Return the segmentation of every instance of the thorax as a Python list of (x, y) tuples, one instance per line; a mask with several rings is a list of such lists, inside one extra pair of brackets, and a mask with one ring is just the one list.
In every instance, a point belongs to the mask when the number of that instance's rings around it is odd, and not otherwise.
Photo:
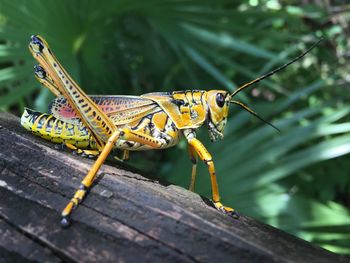
[(162, 109), (172, 120), (177, 128), (180, 129), (197, 128), (201, 126), (206, 119), (207, 115), (207, 106), (205, 102), (206, 96), (206, 91), (192, 90), (182, 91), (151, 93), (146, 94), (142, 95), (142, 97), (150, 99), (156, 102)]

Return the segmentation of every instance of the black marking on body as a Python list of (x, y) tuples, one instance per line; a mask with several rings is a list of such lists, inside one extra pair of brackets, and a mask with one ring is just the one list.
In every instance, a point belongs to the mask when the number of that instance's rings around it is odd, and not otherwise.
[(173, 121), (171, 124), (171, 129), (172, 127), (173, 131), (176, 131), (176, 127)]
[(57, 118), (57, 122), (56, 120), (53, 128), (56, 134), (61, 134), (62, 130), (60, 126), (60, 123)]
[(200, 102), (203, 106), (203, 95), (207, 92), (201, 92)]
[(90, 110), (91, 112), (91, 107), (87, 107), (89, 108), (85, 110), (84, 111), (85, 114), (89, 112)]
[(191, 90), (191, 94), (192, 102), (193, 105), (197, 104), (197, 103), (194, 98), (194, 92), (195, 91)]
[(172, 101), (171, 102), (178, 106), (181, 106), (185, 104), (184, 100), (180, 99), (172, 99)]
[(164, 128), (163, 127), (162, 132), (165, 132), (166, 130), (167, 125), (169, 120), (169, 116), (167, 114), (166, 117)]
[(136, 131), (134, 130), (138, 130), (143, 122), (148, 120), (149, 121), (151, 120), (152, 114), (149, 114), (145, 116), (141, 118), (141, 119), (136, 126), (132, 127), (131, 126), (131, 130)]
[(38, 130), (42, 129), (43, 125), (45, 122), (45, 114), (43, 114), (39, 116), (36, 121), (38, 122), (37, 127)]

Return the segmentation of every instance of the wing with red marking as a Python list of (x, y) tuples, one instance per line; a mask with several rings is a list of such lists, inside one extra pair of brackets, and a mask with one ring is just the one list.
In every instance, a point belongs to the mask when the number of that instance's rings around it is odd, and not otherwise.
[[(115, 125), (121, 125), (129, 123), (137, 120), (148, 114), (156, 111), (160, 109), (157, 103), (150, 99), (140, 97), (136, 96), (125, 96), (121, 95), (111, 96), (91, 95), (90, 97), (99, 108), (111, 119)], [(49, 112), (56, 117), (56, 118), (69, 123), (76, 123), (80, 121), (80, 119), (74, 110), (70, 105), (68, 101), (63, 97), (57, 97), (49, 106)]]

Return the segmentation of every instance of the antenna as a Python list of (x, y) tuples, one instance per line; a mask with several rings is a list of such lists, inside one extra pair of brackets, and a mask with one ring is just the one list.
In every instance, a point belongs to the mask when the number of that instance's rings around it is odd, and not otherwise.
[(284, 69), (293, 63), (301, 59), (322, 41), (323, 41), (323, 37), (316, 42), (309, 48), (300, 55), (293, 59), (287, 63), (272, 71), (256, 79), (251, 81), (236, 89), (231, 95), (232, 98), (234, 96), (244, 89), (252, 85), (261, 81), (262, 80), (267, 78), (280, 71)]
[(265, 120), (261, 117), (254, 111), (247, 106), (241, 102), (233, 100), (229, 102), (237, 105), (238, 105), (244, 109), (248, 112), (253, 115), (259, 119), (263, 122), (269, 125), (273, 128), (277, 130), (279, 133), (280, 131), (276, 126), (269, 122)]

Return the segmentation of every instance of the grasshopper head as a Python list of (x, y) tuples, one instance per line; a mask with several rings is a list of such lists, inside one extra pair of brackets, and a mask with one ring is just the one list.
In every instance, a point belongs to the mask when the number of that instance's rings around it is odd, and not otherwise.
[(227, 122), (227, 118), (228, 114), (230, 100), (231, 98), (230, 94), (226, 91), (222, 90), (212, 90), (207, 92), (207, 99), (208, 111), (207, 122), (209, 131), (209, 135), (212, 142), (223, 138), (222, 132)]
[(243, 103), (239, 101), (231, 99), (236, 95), (243, 90), (252, 85), (261, 81), (262, 80), (267, 78), (284, 69), (293, 63), (299, 60), (305, 56), (309, 52), (323, 40), (320, 39), (300, 55), (285, 64), (270, 72), (245, 84), (238, 88), (230, 95), (227, 91), (217, 90), (208, 91), (206, 97), (208, 108), (207, 121), (211, 140), (214, 141), (220, 138), (220, 140), (223, 136), (222, 132), (226, 124), (229, 106), (229, 103), (235, 104), (239, 106), (262, 121), (279, 131), (279, 129), (272, 124), (262, 118), (255, 112)]

